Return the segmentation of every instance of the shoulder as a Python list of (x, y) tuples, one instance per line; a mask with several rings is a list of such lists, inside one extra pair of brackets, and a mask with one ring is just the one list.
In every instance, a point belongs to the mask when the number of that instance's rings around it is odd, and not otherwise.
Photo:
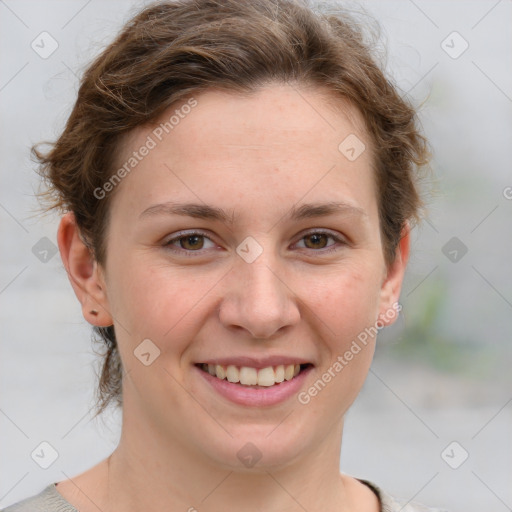
[(446, 509), (429, 507), (415, 502), (407, 502), (404, 500), (399, 500), (390, 495), (374, 484), (366, 480), (360, 480), (360, 481), (370, 487), (377, 495), (381, 504), (381, 512), (448, 512)]
[(4, 509), (0, 510), (0, 512), (78, 512), (71, 504), (67, 502), (61, 494), (57, 490), (54, 483), (51, 483), (41, 492), (11, 505)]

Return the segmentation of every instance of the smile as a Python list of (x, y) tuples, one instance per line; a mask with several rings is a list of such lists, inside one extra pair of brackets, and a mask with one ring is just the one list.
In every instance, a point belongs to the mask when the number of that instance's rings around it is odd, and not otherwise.
[(220, 380), (226, 380), (231, 383), (256, 388), (277, 386), (283, 382), (292, 380), (304, 370), (312, 365), (308, 364), (291, 364), (271, 366), (259, 369), (247, 366), (223, 365), (201, 363), (197, 365), (203, 371)]

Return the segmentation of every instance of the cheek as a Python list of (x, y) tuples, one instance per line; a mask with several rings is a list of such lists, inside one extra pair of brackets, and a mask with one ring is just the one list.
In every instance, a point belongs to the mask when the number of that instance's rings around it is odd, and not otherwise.
[(116, 320), (125, 327), (125, 333), (134, 345), (148, 337), (163, 351), (172, 339), (173, 350), (181, 351), (179, 339), (184, 338), (183, 343), (193, 335), (193, 331), (198, 329), (197, 315), (202, 309), (201, 304), (206, 304), (209, 292), (213, 292), (220, 276), (211, 272), (202, 272), (197, 269), (173, 268), (152, 262), (142, 257), (127, 260), (113, 271), (112, 276), (116, 286), (112, 289), (111, 300)]
[(317, 315), (326, 333), (331, 334), (325, 338), (332, 340), (331, 349), (343, 350), (346, 343), (356, 336), (369, 325), (373, 325), (378, 315), (380, 287), (377, 273), (375, 271), (376, 266), (357, 264), (352, 264), (323, 275), (316, 279), (309, 279), (304, 282), (304, 296), (309, 309)]
[(308, 305), (318, 317), (316, 324), (319, 329), (325, 355), (312, 386), (305, 390), (299, 398), (301, 404), (308, 404), (316, 414), (322, 417), (331, 418), (331, 422), (345, 414), (357, 396), (365, 380), (373, 358), (376, 338), (373, 329), (378, 313), (379, 296), (378, 277), (372, 273), (370, 267), (356, 271), (355, 267), (349, 272), (338, 272), (308, 295), (309, 299)]

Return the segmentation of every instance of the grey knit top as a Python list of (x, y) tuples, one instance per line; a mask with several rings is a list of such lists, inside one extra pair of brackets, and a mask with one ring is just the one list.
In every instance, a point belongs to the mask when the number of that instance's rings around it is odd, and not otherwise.
[[(75, 508), (59, 493), (54, 483), (50, 484), (40, 493), (13, 504), (2, 510), (0, 512), (80, 512)], [(379, 499), (381, 512), (448, 512), (437, 508), (429, 508), (419, 504), (401, 502), (388, 495), (375, 485), (365, 480), (359, 480), (363, 483), (370, 487)]]

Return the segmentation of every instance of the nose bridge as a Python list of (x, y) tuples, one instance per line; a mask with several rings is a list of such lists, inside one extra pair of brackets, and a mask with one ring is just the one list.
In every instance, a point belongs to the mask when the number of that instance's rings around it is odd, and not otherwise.
[(239, 256), (231, 273), (229, 283), (220, 312), (221, 320), (226, 327), (239, 326), (250, 332), (252, 336), (260, 338), (267, 338), (283, 327), (291, 325), (297, 322), (299, 318), (299, 311), (284, 277), (279, 275), (280, 266), (275, 252), (271, 245), (268, 236), (267, 243), (262, 243), (260, 236), (260, 241), (246, 240), (239, 245), (237, 252)]

